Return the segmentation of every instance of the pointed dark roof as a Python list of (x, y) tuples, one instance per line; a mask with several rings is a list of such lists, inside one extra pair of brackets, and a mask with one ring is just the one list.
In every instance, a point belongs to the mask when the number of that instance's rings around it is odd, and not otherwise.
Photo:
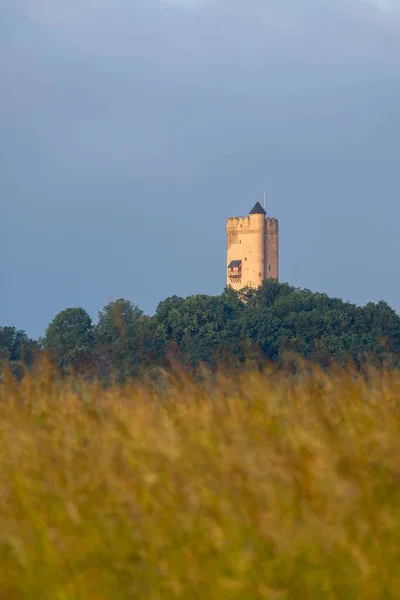
[(266, 215), (266, 212), (259, 202), (257, 202), (252, 209), (249, 214), (262, 214)]

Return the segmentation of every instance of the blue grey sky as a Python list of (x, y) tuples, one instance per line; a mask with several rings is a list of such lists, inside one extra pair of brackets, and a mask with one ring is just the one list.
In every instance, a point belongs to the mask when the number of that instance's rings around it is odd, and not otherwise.
[(63, 307), (84, 306), (94, 319), (101, 306), (121, 296), (139, 304), (149, 315), (167, 295), (219, 294), (225, 285), (225, 218), (246, 214), (267, 191), (269, 214), (280, 219), (280, 280), (362, 304), (384, 299), (400, 312), (400, 13), (399, 2), (352, 0), (0, 0), (0, 196), (2, 209), (0, 222), (1, 282), (0, 324), (26, 329), (31, 336), (41, 336), (49, 322)]

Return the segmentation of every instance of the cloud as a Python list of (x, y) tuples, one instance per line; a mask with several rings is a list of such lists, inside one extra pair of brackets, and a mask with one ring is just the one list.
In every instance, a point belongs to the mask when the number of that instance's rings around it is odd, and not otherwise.
[[(99, 153), (104, 131), (125, 131), (131, 127), (145, 135), (147, 121), (149, 131), (158, 131), (160, 139), (173, 138), (175, 148), (187, 144), (187, 137), (202, 135), (202, 124), (206, 117), (214, 128), (214, 135), (228, 127), (230, 116), (241, 110), (260, 111), (263, 104), (273, 113), (281, 108), (296, 119), (300, 110), (308, 112), (307, 103), (317, 94), (326, 99), (338, 89), (362, 85), (366, 78), (383, 78), (396, 62), (400, 52), (399, 36), (390, 35), (376, 4), (362, 0), (247, 0), (203, 0), (198, 2), (196, 11), (180, 11), (178, 0), (68, 0), (14, 0), (10, 13), (14, 24), (12, 39), (1, 42), (9, 51), (1, 53), (6, 93), (0, 102), (9, 115), (19, 106), (22, 119), (45, 113), (47, 119), (65, 128), (66, 143), (93, 143)], [(180, 114), (172, 132), (168, 114), (174, 119)], [(93, 134), (96, 121), (100, 134)], [(130, 147), (121, 141), (121, 151)], [(82, 123), (82, 135), (77, 133)]]
[(379, 9), (387, 11), (397, 11), (398, 9), (398, 0), (369, 0), (372, 4), (376, 5)]
[[(10, 119), (19, 110), (18, 119), (33, 131), (41, 120), (56, 128), (65, 146), (85, 156), (95, 155), (99, 160), (134, 161), (145, 169), (178, 167), (181, 157), (204, 153), (209, 139), (220, 153), (236, 147), (235, 139), (255, 136), (254, 127), (263, 112), (270, 117), (266, 122), (267, 135), (278, 135), (275, 129), (282, 112), (295, 131), (304, 119), (316, 120), (323, 107), (336, 97), (335, 118), (352, 106), (352, 89), (369, 86), (371, 80), (383, 79), (397, 59), (393, 47), (400, 50), (398, 38), (388, 36), (373, 4), (359, 1), (273, 0), (201, 0), (194, 11), (181, 11), (178, 1), (156, 0), (80, 1), (14, 0), (15, 35), (8, 45), (14, 52), (13, 62), (8, 62), (3, 52), (5, 93), (0, 103), (0, 108)], [(54, 133), (43, 125), (42, 143), (49, 143)]]
[(72, 0), (14, 0), (10, 11), (45, 27), (79, 31), (88, 30), (100, 23), (111, 27), (116, 21), (122, 27), (126, 18), (128, 22), (134, 17), (148, 16), (152, 15), (155, 20), (161, 13), (164, 17), (169, 13), (176, 14), (187, 8), (198, 8), (196, 12), (219, 15), (226, 19), (235, 15), (250, 21), (261, 19), (263, 25), (273, 24), (276, 18), (279, 22), (284, 17), (286, 21), (321, 19), (320, 23), (323, 24), (324, 18), (339, 15), (347, 16), (354, 15), (363, 20), (369, 16), (376, 19), (382, 11), (392, 14), (398, 12), (398, 0), (305, 0), (301, 2), (294, 0), (230, 0), (134, 0)]

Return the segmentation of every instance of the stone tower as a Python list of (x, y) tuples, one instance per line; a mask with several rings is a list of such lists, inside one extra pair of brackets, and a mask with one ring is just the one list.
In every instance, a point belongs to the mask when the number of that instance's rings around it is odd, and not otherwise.
[(228, 219), (226, 227), (227, 235), (227, 284), (234, 289), (239, 290), (247, 286), (255, 288), (259, 287), (266, 278), (278, 280), (279, 274), (279, 239), (278, 220), (266, 217), (266, 212), (261, 205), (257, 202), (247, 217), (233, 217)]

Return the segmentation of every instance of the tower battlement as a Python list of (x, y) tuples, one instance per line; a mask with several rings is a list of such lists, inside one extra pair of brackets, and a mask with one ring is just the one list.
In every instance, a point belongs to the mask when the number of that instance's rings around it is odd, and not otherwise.
[(278, 279), (278, 250), (279, 242), (278, 219), (266, 217), (266, 212), (261, 205), (257, 202), (247, 217), (229, 217), (226, 222), (227, 244), (227, 285), (238, 290), (247, 286), (255, 288), (259, 287), (266, 278)]
[(249, 216), (241, 217), (231, 217), (227, 219), (227, 225), (235, 226), (240, 225), (245, 226), (249, 226), (251, 222), (251, 215), (247, 215)]
[(260, 221), (259, 215), (250, 215), (246, 217), (232, 217), (227, 220), (227, 230), (246, 230), (253, 231), (256, 226), (260, 225)]

